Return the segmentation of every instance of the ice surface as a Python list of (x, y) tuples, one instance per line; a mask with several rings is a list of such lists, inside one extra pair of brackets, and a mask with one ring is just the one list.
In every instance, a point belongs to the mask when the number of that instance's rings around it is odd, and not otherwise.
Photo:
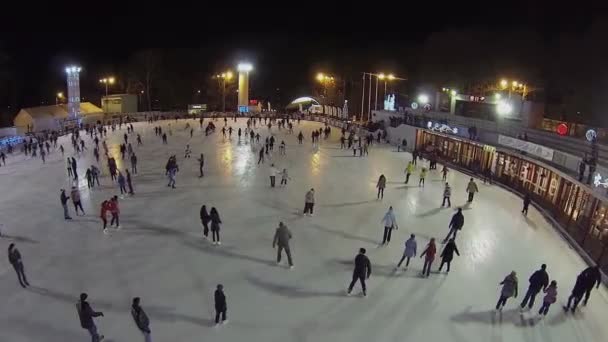
[[(417, 257), (406, 271), (393, 272), (406, 236), (416, 233), (420, 252), (429, 237), (444, 238), (453, 209), (439, 209), (443, 187), (439, 171), (430, 172), (425, 188), (418, 188), (416, 173), (405, 187), (403, 170), (411, 155), (385, 145), (371, 147), (369, 157), (359, 158), (339, 148), (337, 128), (315, 153), (310, 142), (310, 130), (321, 125), (304, 121), (291, 136), (273, 126), (272, 133), (287, 143), (287, 156), (280, 156), (276, 147), (272, 160), (279, 169), (287, 168), (292, 179), (285, 188), (269, 188), (269, 163), (257, 166), (257, 156), (245, 137), (238, 144), (235, 130), (231, 140), (223, 139), (219, 130), (207, 138), (193, 119), (195, 134), (191, 140), (184, 121), (159, 122), (167, 133), (169, 122), (173, 128), (165, 146), (148, 123), (135, 123), (135, 131), (141, 133), (145, 145), (137, 148), (134, 135), (129, 135), (139, 159), (139, 174), (133, 177), (136, 195), (120, 201), (123, 230), (103, 236), (98, 216), (100, 202), (119, 192), (111, 182), (103, 159), (102, 189), (87, 190), (84, 172), (93, 159), (91, 141), (86, 137), (87, 154), (78, 160), (82, 197), (87, 216), (76, 217), (70, 222), (63, 221), (58, 189), (70, 187), (65, 164), (58, 151), (52, 152), (46, 164), (18, 155), (9, 159), (7, 167), (0, 167), (0, 219), (9, 238), (0, 238), (0, 245), (5, 251), (11, 241), (18, 243), (32, 288), (23, 290), (5, 256), (0, 262), (0, 341), (87, 341), (87, 332), (80, 328), (74, 305), (80, 292), (88, 292), (92, 306), (106, 315), (96, 320), (99, 330), (111, 341), (143, 341), (131, 318), (129, 308), (132, 297), (139, 296), (150, 318), (153, 341), (299, 341), (458, 341), (604, 341), (608, 335), (608, 302), (605, 288), (593, 292), (591, 302), (575, 316), (565, 315), (561, 308), (585, 263), (532, 207), (527, 219), (520, 214), (521, 199), (499, 187), (482, 185), (473, 205), (465, 211), (465, 226), (457, 240), (461, 255), (455, 257), (450, 275), (432, 273), (429, 279), (418, 278), (423, 262)], [(539, 295), (534, 311), (521, 318), (516, 308), (525, 292), (528, 276), (543, 263), (547, 263), (550, 278), (558, 281), (559, 299), (542, 322), (533, 319), (542, 299)], [(367, 298), (343, 295), (351, 277), (352, 261), (359, 247), (366, 247), (373, 266)], [(274, 230), (282, 219), (293, 232), (294, 270), (276, 264), (272, 241)], [(201, 239), (200, 205), (216, 206), (224, 222), (221, 230), (223, 245), (218, 248)], [(501, 289), (498, 284), (510, 270), (518, 271), (520, 296), (508, 302), (502, 316), (491, 314)], [(230, 324), (213, 328), (213, 292), (217, 283), (225, 284)], [(400, 228), (388, 247), (378, 247), (382, 232), (381, 219), (390, 204), (394, 207)], [(465, 204), (467, 176), (453, 170), (449, 174), (453, 207)], [(168, 188), (163, 168), (170, 154), (176, 154), (180, 168), (176, 190)], [(301, 217), (305, 192), (313, 186), (316, 191), (315, 217)], [(122, 170), (118, 149), (125, 127), (106, 139)], [(384, 200), (376, 200), (375, 184), (382, 172), (388, 179)], [(206, 153), (205, 178), (199, 179), (196, 158), (202, 152)], [(193, 159), (182, 159), (186, 143), (191, 144)], [(297, 145), (296, 135), (301, 129), (306, 137), (303, 145)], [(73, 151), (66, 137), (61, 139), (66, 151)], [(268, 128), (261, 128), (262, 139), (268, 135)], [(244, 128), (244, 121), (228, 124)]]

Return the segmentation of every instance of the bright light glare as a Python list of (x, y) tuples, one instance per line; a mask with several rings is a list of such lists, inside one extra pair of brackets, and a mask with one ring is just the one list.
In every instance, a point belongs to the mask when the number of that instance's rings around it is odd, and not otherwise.
[(65, 68), (66, 73), (76, 73), (81, 71), (81, 67), (73, 66), (69, 66)]
[(389, 80), (392, 80), (396, 77), (392, 74), (389, 74), (388, 77)]
[(63, 94), (64, 93), (61, 92), (57, 93), (57, 97), (60, 98), (64, 97), (63, 96)]
[(111, 84), (113, 84), (115, 81), (114, 77), (110, 77), (109, 79), (108, 77), (108, 82)]
[(499, 93), (497, 93), (494, 95), (497, 100), (500, 100), (501, 98), (501, 94)]
[(457, 90), (451, 90), (451, 94), (452, 96), (456, 96), (457, 94)]
[(253, 68), (252, 64), (248, 63), (239, 63), (237, 67), (237, 70), (243, 72), (248, 72), (252, 70)]
[(378, 77), (380, 80), (384, 80), (385, 76), (386, 78), (385, 74), (381, 73), (377, 75), (379, 76)]
[(513, 109), (511, 105), (508, 103), (504, 101), (502, 101), (498, 103), (496, 109), (497, 113), (501, 115), (507, 115), (511, 113)]
[(516, 87), (518, 86), (518, 82), (517, 81), (513, 81), (512, 84), (515, 88)]
[(423, 104), (427, 104), (429, 100), (429, 97), (427, 95), (423, 94), (422, 94), (418, 96), (418, 102), (422, 103)]
[(317, 80), (322, 82), (323, 81), (325, 77), (323, 73), (318, 73), (316, 79), (317, 77)]
[(500, 83), (501, 87), (505, 88), (506, 86), (507, 88), (508, 83), (509, 82), (505, 79), (502, 79)]
[(225, 75), (226, 75), (226, 79), (230, 79), (234, 76), (233, 75), (231, 71), (227, 71)]

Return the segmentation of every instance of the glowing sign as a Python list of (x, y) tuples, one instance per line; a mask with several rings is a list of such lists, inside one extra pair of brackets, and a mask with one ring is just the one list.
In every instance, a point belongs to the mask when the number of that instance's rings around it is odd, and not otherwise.
[(591, 142), (597, 138), (597, 132), (593, 129), (589, 129), (588, 131), (587, 129), (585, 136), (588, 141)]
[(438, 123), (436, 122), (434, 123), (430, 121), (427, 124), (427, 128), (431, 130), (436, 131), (443, 133), (458, 134), (459, 131), (457, 127), (450, 127), (449, 125), (445, 124)]
[(419, 106), (417, 102), (412, 102), (411, 104), (411, 108), (415, 110), (418, 109)]
[(607, 178), (602, 181), (602, 177), (601, 174), (597, 173), (596, 173), (594, 177), (594, 181), (593, 183), (595, 187), (600, 187), (608, 188), (608, 178)]
[(567, 134), (568, 132), (568, 126), (564, 123), (560, 123), (556, 128), (556, 130), (558, 134), (563, 136)]

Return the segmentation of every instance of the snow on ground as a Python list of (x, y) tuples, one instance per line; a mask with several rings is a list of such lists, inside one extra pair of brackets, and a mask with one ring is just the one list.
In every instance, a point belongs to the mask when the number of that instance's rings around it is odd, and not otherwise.
[[(162, 145), (149, 123), (135, 123), (135, 131), (141, 133), (145, 145), (137, 148), (134, 134), (130, 137), (139, 159), (139, 174), (133, 177), (136, 195), (120, 201), (122, 230), (103, 236), (98, 216), (100, 203), (119, 191), (110, 181), (104, 159), (101, 189), (87, 190), (84, 171), (93, 161), (91, 140), (86, 138), (88, 152), (78, 160), (82, 197), (87, 216), (76, 217), (69, 222), (63, 220), (58, 189), (70, 187), (65, 161), (58, 151), (51, 153), (46, 164), (18, 155), (9, 159), (7, 167), (0, 167), (0, 219), (9, 238), (0, 238), (0, 247), (5, 250), (14, 241), (22, 253), (32, 288), (22, 290), (6, 257), (0, 261), (0, 291), (4, 303), (0, 308), (0, 341), (88, 341), (87, 332), (80, 328), (74, 305), (80, 292), (88, 292), (92, 306), (106, 315), (96, 320), (99, 329), (111, 342), (144, 340), (132, 321), (129, 310), (131, 298), (139, 295), (150, 318), (153, 341), (347, 341), (604, 341), (608, 328), (603, 322), (608, 313), (608, 297), (604, 288), (593, 292), (591, 303), (572, 318), (560, 309), (585, 264), (533, 207), (527, 219), (520, 214), (522, 200), (505, 190), (479, 182), (480, 192), (465, 213), (465, 226), (457, 241), (462, 256), (455, 257), (450, 275), (432, 274), (428, 280), (417, 277), (423, 261), (416, 257), (408, 271), (393, 271), (407, 236), (417, 234), (420, 253), (430, 237), (444, 238), (453, 209), (439, 209), (443, 187), (439, 171), (430, 172), (425, 188), (417, 187), (417, 174), (404, 186), (403, 170), (411, 155), (385, 145), (371, 147), (368, 158), (351, 157), (352, 151), (340, 150), (337, 128), (317, 152), (310, 145), (310, 130), (321, 126), (307, 121), (295, 126), (293, 136), (272, 127), (272, 133), (287, 143), (287, 156), (279, 156), (276, 148), (272, 160), (279, 169), (287, 168), (292, 179), (285, 188), (269, 188), (269, 161), (258, 167), (256, 154), (246, 138), (222, 139), (219, 120), (217, 132), (206, 138), (194, 120), (195, 134), (191, 140), (184, 121), (159, 121), (166, 132), (173, 126), (168, 145)], [(522, 319), (516, 309), (527, 288), (527, 277), (543, 263), (547, 263), (550, 277), (558, 282), (559, 299), (541, 323), (528, 312)], [(366, 247), (373, 266), (367, 298), (343, 295), (351, 277), (353, 259), (360, 247)], [(293, 271), (275, 264), (271, 240), (280, 220), (292, 230)], [(221, 230), (223, 246), (217, 247), (201, 239), (200, 205), (216, 206), (224, 223)], [(509, 300), (502, 316), (491, 313), (500, 292), (499, 283), (512, 269), (519, 273), (520, 297)], [(213, 327), (213, 292), (217, 283), (225, 284), (230, 324)], [(400, 228), (388, 247), (378, 247), (382, 232), (381, 219), (389, 205), (394, 206)], [(452, 170), (447, 178), (452, 186), (453, 207), (465, 204), (467, 176)], [(176, 189), (168, 188), (163, 168), (169, 155), (176, 154), (180, 168)], [(304, 194), (313, 186), (316, 191), (315, 217), (303, 217)], [(108, 135), (107, 141), (122, 170), (127, 163), (120, 161), (118, 149), (124, 129)], [(384, 200), (377, 201), (375, 186), (380, 173), (388, 178)], [(199, 180), (196, 159), (201, 152), (206, 154), (205, 177)], [(189, 142), (194, 158), (185, 161), (182, 153)], [(305, 133), (304, 145), (298, 145), (295, 136), (300, 129)], [(66, 137), (59, 139), (67, 151), (73, 151)], [(244, 128), (244, 120), (229, 125)], [(268, 128), (261, 128), (262, 139), (268, 135)], [(539, 295), (534, 313), (542, 302)]]

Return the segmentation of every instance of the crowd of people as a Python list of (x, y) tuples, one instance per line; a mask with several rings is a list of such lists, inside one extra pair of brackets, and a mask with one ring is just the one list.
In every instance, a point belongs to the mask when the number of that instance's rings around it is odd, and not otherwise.
[[(136, 150), (129, 142), (129, 137), (136, 135), (137, 147), (144, 145), (140, 134), (136, 133), (132, 124), (126, 124), (127, 130), (119, 147), (121, 160), (130, 160), (130, 168), (118, 169), (115, 157), (111, 154), (105, 140), (108, 126), (95, 125), (84, 131), (95, 145), (92, 152), (97, 162), (86, 169), (87, 189), (99, 188), (101, 172), (99, 146), (101, 141), (110, 180), (105, 180), (116, 186), (121, 195), (135, 196), (132, 174), (138, 174)], [(271, 189), (276, 187), (276, 177), (281, 176), (280, 186), (285, 186), (290, 179), (287, 168), (275, 167), (280, 159), (273, 157), (274, 146), (278, 140), (270, 129), (275, 125), (279, 131), (285, 129), (286, 139), (294, 133), (294, 118), (247, 118), (245, 130), (236, 130), (229, 126), (227, 116), (221, 129), (223, 139), (232, 139), (232, 132), (236, 131), (240, 143), (242, 133), (252, 146), (252, 153), (259, 155), (258, 162), (259, 167), (268, 159), (272, 160), (268, 169)], [(71, 198), (76, 215), (85, 215), (77, 182), (79, 177), (77, 159), (88, 150), (80, 130), (74, 130), (70, 137), (74, 154), (67, 158), (67, 175), (74, 185), (68, 193), (65, 189), (60, 189), (60, 199), (65, 220), (71, 220), (68, 203)], [(542, 291), (545, 295), (538, 312), (542, 317), (547, 314), (551, 305), (557, 301), (557, 282), (549, 278), (545, 264), (530, 276), (528, 289), (520, 305), (522, 311), (533, 307), (537, 295)], [(438, 250), (435, 238), (431, 238), (418, 255), (416, 234), (410, 234), (404, 245), (400, 260), (396, 263), (395, 272), (399, 271), (405, 260), (405, 272), (410, 267), (412, 258), (418, 256), (423, 259), (420, 277), (429, 278)], [(466, 224), (462, 207), (458, 207), (447, 225), (448, 233), (442, 242), (443, 248), (439, 256), (441, 260), (436, 272), (450, 272), (454, 256), (460, 256), (461, 252), (456, 243), (458, 234)], [(564, 309), (575, 312), (580, 301), (586, 306), (592, 289), (600, 286), (601, 276), (598, 266), (591, 266), (578, 275), (575, 285)], [(383, 137), (380, 131), (376, 136), (342, 128), (340, 139), (340, 149), (353, 150), (354, 157), (359, 151), (359, 156), (367, 155), (369, 146), (382, 141)], [(372, 276), (372, 263), (365, 248), (361, 248), (355, 257), (351, 281), (345, 293), (350, 296), (356, 284), (360, 283), (362, 296), (367, 296), (366, 280)], [(95, 311), (89, 302), (87, 293), (82, 293), (76, 306), (82, 328), (86, 329), (94, 342), (105, 338), (97, 330), (95, 318), (105, 316), (102, 312)], [(206, 203), (199, 209), (202, 228), (202, 238), (207, 239), (210, 231), (213, 245), (221, 247), (220, 228), (223, 223), (217, 209), (213, 206), (208, 212)], [(293, 234), (284, 222), (279, 222), (271, 246), (277, 249), (276, 262), (280, 264), (284, 253), (287, 259), (289, 270), (295, 267), (290, 245)], [(118, 194), (101, 202), (100, 215), (103, 233), (108, 234), (108, 212), (111, 216), (110, 226), (121, 230)], [(50, 151), (51, 144), (64, 155), (64, 146), (57, 147), (57, 134), (25, 143), (24, 154), (36, 157), (38, 148), (43, 162)], [(150, 320), (143, 308), (139, 297), (134, 297), (131, 304), (131, 313), (136, 326), (142, 333), (145, 341), (151, 341)], [(510, 298), (518, 295), (518, 275), (513, 271), (500, 282), (502, 288), (495, 309), (500, 312)], [(396, 211), (391, 205), (380, 221), (383, 231), (380, 246), (389, 246), (393, 231), (399, 229)], [(16, 271), (19, 283), (24, 288), (29, 286), (21, 253), (14, 244), (10, 244), (8, 252), (9, 261)], [(214, 293), (215, 311), (215, 324), (227, 323), (227, 300), (223, 284), (218, 284)], [(172, 154), (165, 165), (165, 174), (168, 179), (167, 187), (176, 189), (176, 178), (179, 171), (177, 156)], [(440, 172), (445, 183), (442, 193), (441, 207), (451, 207), (452, 188), (447, 181), (448, 168), (444, 164)], [(156, 119), (150, 119), (148, 124), (154, 124), (155, 136), (159, 137), (163, 145), (169, 144), (167, 132), (171, 137), (178, 124), (177, 120), (173, 127), (156, 126)], [(322, 138), (328, 139), (333, 131), (328, 124), (311, 133), (311, 144), (318, 149)], [(312, 188), (305, 193), (302, 215), (313, 216), (316, 191)], [(415, 152), (405, 167), (405, 184), (408, 184), (410, 176), (415, 173), (422, 156)], [(430, 168), (424, 164), (420, 166), (418, 186), (422, 188), (428, 173), (436, 168), (437, 160), (429, 160)], [(479, 190), (474, 178), (470, 178), (465, 190), (468, 196), (466, 205), (470, 206)], [(386, 176), (381, 173), (376, 184), (378, 202), (383, 200), (387, 182)], [(200, 158), (195, 159), (199, 167), (199, 177), (204, 178), (205, 156), (200, 152)], [(215, 119), (209, 122), (204, 130), (206, 136), (215, 132)], [(525, 196), (521, 214), (527, 215), (531, 197)], [(185, 148), (184, 163), (188, 162), (193, 151), (188, 143)], [(286, 142), (282, 139), (279, 148), (279, 156), (286, 155)], [(305, 140), (301, 130), (295, 137), (300, 145)], [(193, 129), (188, 121), (184, 129), (193, 137)], [(264, 131), (268, 127), (268, 136), (262, 139), (260, 133)], [(201, 117), (199, 124), (201, 131), (205, 123)], [(114, 124), (109, 127), (113, 132), (117, 129)], [(117, 128), (122, 130), (122, 121)]]

